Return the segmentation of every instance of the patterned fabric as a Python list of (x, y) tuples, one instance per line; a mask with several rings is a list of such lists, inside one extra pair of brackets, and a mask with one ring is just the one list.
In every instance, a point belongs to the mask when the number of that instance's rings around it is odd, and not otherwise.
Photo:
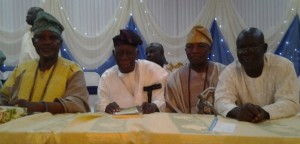
[(175, 64), (169, 63), (163, 67), (165, 67), (165, 68), (168, 72), (172, 72), (182, 67), (183, 65), (183, 63), (179, 62)]
[(47, 30), (54, 32), (60, 35), (64, 29), (64, 28), (57, 19), (50, 14), (46, 12), (42, 11), (37, 14), (37, 18), (35, 19), (34, 24), (32, 28), (32, 32), (35, 33), (36, 33)]
[(0, 106), (0, 124), (3, 123), (7, 122), (11, 120), (19, 118), (27, 115), (27, 109), (25, 108), (20, 107), (6, 106)]
[(213, 41), (210, 33), (207, 28), (204, 27), (200, 25), (195, 25), (197, 26), (194, 26), (188, 35), (187, 40), (186, 44), (187, 43), (205, 43), (209, 45), (210, 46)]

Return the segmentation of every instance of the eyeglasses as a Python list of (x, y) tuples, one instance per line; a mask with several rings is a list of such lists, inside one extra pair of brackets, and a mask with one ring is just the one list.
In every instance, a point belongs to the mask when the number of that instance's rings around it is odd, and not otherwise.
[(251, 47), (237, 48), (237, 53), (238, 55), (245, 54), (255, 54), (259, 52), (261, 47), (265, 44), (260, 44), (260, 45), (255, 47)]

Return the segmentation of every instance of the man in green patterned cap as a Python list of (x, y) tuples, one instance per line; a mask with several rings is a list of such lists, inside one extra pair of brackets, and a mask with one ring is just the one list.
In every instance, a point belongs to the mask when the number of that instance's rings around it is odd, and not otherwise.
[(36, 34), (40, 32), (45, 31), (45, 30), (54, 32), (58, 34), (59, 35), (61, 35), (64, 28), (57, 19), (50, 14), (45, 12), (39, 12), (37, 16), (37, 17), (34, 22), (34, 26), (32, 28), (33, 33)]
[(86, 112), (90, 111), (88, 103), (88, 93), (85, 82), (83, 72), (78, 64), (58, 56), (59, 51), (63, 41), (61, 35), (64, 29), (60, 22), (50, 14), (45, 12), (39, 12), (32, 28), (34, 35), (32, 39), (32, 42), (40, 58), (39, 60), (32, 60), (18, 65), (6, 82), (1, 90), (0, 101), (0, 105), (17, 105), (21, 107), (26, 107), (29, 113), (38, 112), (65, 113)]

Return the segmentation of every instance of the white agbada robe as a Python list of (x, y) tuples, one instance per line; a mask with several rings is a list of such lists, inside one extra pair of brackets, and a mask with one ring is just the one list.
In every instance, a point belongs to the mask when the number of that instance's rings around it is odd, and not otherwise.
[(122, 108), (127, 108), (135, 106), (142, 105), (143, 102), (147, 102), (148, 98), (147, 96), (147, 92), (143, 91), (143, 86), (149, 86), (154, 84), (161, 83), (162, 84), (162, 88), (152, 91), (152, 103), (156, 104), (160, 111), (163, 111), (165, 107), (164, 91), (167, 77), (168, 75), (167, 71), (162, 68), (158, 65), (148, 61), (144, 60), (137, 60), (134, 71), (126, 74), (120, 72), (117, 65), (116, 65), (109, 69), (104, 72), (100, 79), (98, 89), (98, 95), (100, 100), (96, 107), (96, 111), (100, 111), (104, 112), (106, 107), (110, 103), (115, 102)]
[(34, 45), (33, 47), (32, 40), (33, 34), (29, 29), (29, 31), (25, 33), (22, 40), (21, 51), (20, 56), (19, 63), (22, 63), (29, 60), (35, 59), (39, 59), (39, 56), (36, 51)]
[(286, 117), (294, 115), (298, 112), (299, 102), (299, 93), (297, 81), (297, 77), (295, 72), (293, 64), (285, 58), (273, 54), (267, 53), (264, 58), (264, 66), (262, 74), (256, 78), (252, 78), (248, 76), (238, 61), (234, 61), (234, 62), (227, 66), (220, 76), (215, 95), (215, 107), (220, 115), (226, 116), (229, 111), (238, 106), (240, 106), (246, 103), (250, 103), (261, 106), (265, 111), (269, 113), (270, 119), (274, 119)]

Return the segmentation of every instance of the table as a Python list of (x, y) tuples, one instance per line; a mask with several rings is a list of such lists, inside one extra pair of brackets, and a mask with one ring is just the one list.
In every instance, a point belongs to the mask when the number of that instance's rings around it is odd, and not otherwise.
[(0, 143), (13, 144), (66, 144), (104, 144), (135, 143), (139, 144), (146, 143), (179, 144), (185, 143), (188, 144), (223, 144), (227, 143), (234, 144), (282, 144), (286, 143), (291, 144), (300, 144), (300, 115), (288, 118), (276, 120), (271, 120), (256, 124), (246, 122), (242, 122), (232, 119), (226, 118), (219, 116), (218, 118), (220, 123), (230, 123), (236, 125), (234, 133), (213, 132), (207, 130), (214, 117), (210, 115), (184, 114), (166, 113), (156, 113), (145, 115), (114, 116), (103, 113), (91, 113), (63, 114), (53, 115), (49, 113), (41, 113), (24, 117), (0, 125)]

